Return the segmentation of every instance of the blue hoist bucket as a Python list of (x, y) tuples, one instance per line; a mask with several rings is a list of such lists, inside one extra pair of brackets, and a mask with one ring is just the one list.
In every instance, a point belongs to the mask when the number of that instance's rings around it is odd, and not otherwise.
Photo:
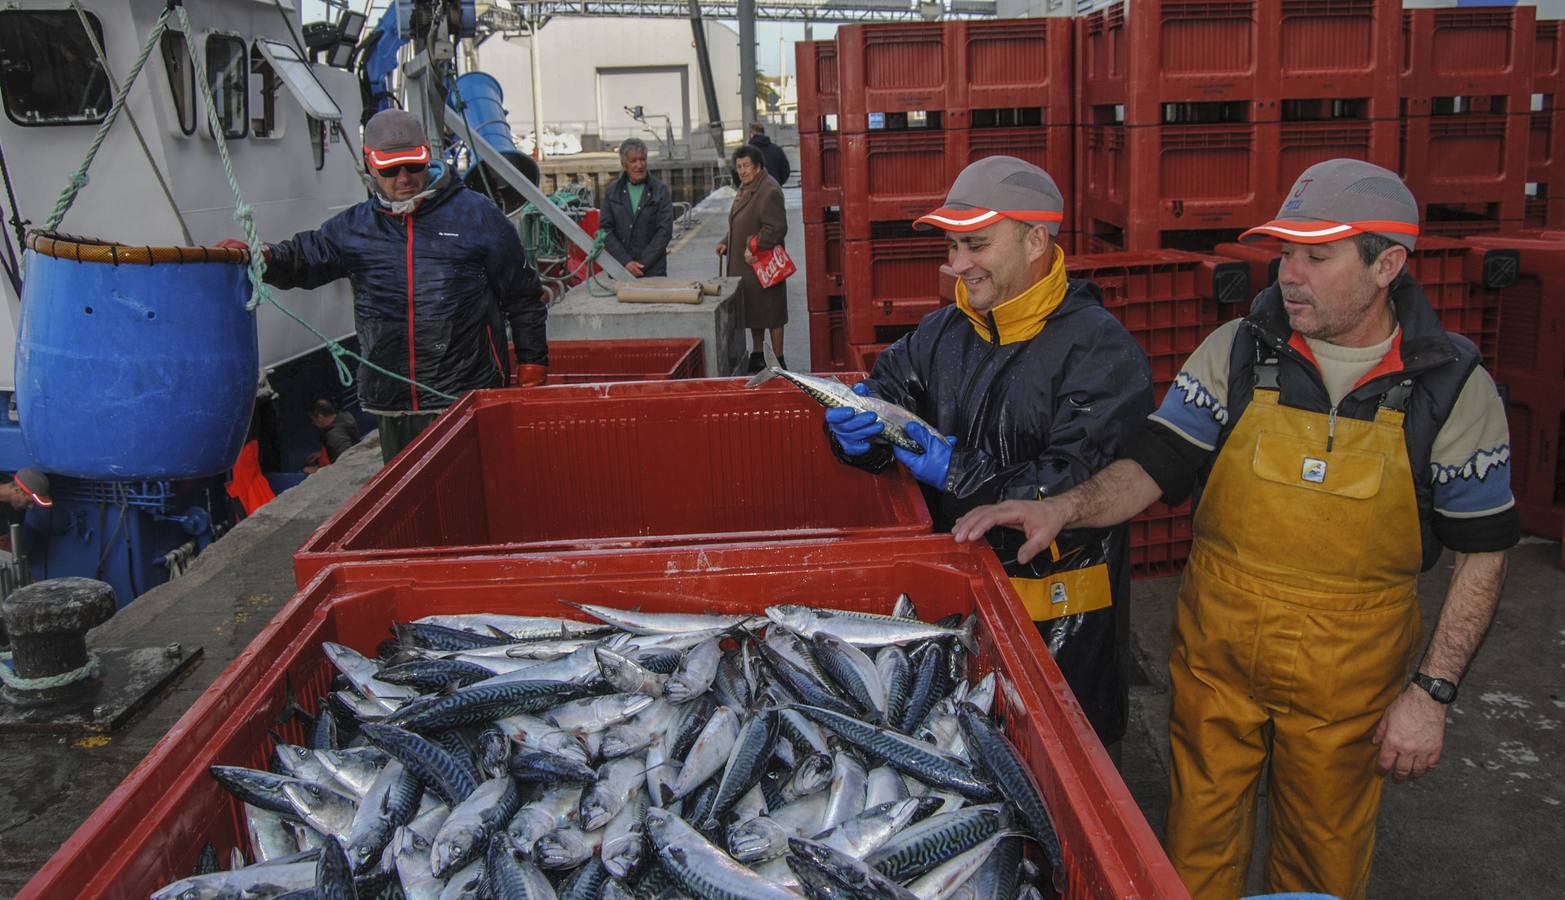
[(16, 401), (24, 442), (38, 466), (49, 471), (86, 479), (171, 479), (209, 476), (230, 468), (246, 436), (256, 390), (259, 364), (255, 313), (245, 307), (250, 295), (245, 252), (213, 248), (139, 247), (81, 239), (64, 239), (36, 233), (30, 237), (15, 366)]

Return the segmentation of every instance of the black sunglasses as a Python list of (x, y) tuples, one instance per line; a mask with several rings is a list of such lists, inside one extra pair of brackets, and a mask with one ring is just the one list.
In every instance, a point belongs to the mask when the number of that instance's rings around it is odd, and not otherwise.
[(427, 170), (428, 163), (408, 163), (380, 168), (376, 170), (381, 177), (392, 178), (398, 177), (404, 171), (410, 174), (418, 174)]

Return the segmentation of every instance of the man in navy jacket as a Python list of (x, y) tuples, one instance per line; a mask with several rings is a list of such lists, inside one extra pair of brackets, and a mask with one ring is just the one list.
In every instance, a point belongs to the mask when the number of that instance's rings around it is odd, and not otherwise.
[(399, 109), (378, 113), (364, 128), (364, 152), (376, 189), (373, 197), (332, 217), (317, 230), (300, 233), (285, 242), (267, 245), (266, 283), (282, 288), (314, 288), (346, 276), (353, 286), (356, 326), (362, 355), (392, 376), (360, 364), (357, 388), (363, 408), (379, 418), (383, 457), (388, 462), (463, 391), (506, 385), (510, 371), (504, 331), (509, 323), (521, 386), (542, 384), (547, 370), (546, 315), (538, 279), (510, 222), (489, 198), (469, 190), (434, 157), (418, 118)]
[(600, 212), (600, 229), (605, 235), (604, 249), (636, 277), (667, 275), (667, 251), (673, 232), (672, 194), (666, 184), (648, 172), (647, 146), (638, 138), (628, 138), (619, 147), (619, 156), (624, 171), (605, 190)]

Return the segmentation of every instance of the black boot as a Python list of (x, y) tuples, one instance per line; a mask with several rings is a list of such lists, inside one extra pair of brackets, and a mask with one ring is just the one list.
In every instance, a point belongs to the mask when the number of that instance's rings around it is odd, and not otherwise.
[(784, 356), (778, 355), (778, 364), (779, 368), (786, 369), (787, 367), (786, 360)]
[(749, 357), (748, 363), (747, 374), (755, 374), (761, 372), (766, 366), (764, 355), (762, 352), (752, 352)]

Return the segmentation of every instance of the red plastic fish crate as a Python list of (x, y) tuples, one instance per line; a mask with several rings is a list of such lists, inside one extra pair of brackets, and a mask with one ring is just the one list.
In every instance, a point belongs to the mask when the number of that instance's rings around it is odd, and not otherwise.
[[(1558, 190), (1565, 189), (1565, 147), (1560, 144), (1565, 140), (1565, 109), (1555, 107), (1530, 112), (1527, 183), (1546, 185)], [(1565, 102), (1565, 96), (1551, 95), (1551, 103)]]
[(1465, 242), (1477, 248), (1507, 250), (1517, 254), (1515, 283), (1496, 291), (1499, 308), (1499, 327), (1493, 367), (1497, 377), (1503, 381), (1514, 376), (1565, 381), (1565, 296), (1559, 289), (1565, 282), (1565, 242), (1509, 235), (1469, 237)]
[(1537, 19), (1534, 31), (1535, 39), (1532, 54), (1533, 77), (1531, 91), (1535, 94), (1551, 95), (1561, 93), (1561, 88), (1565, 86), (1565, 29), (1558, 20), (1547, 20)]
[(1269, 218), (1276, 210), (1275, 184), (1279, 183), (1276, 123), (1238, 123), (1133, 127), (1120, 123), (1081, 126), (1082, 231), (1101, 235), (1104, 224), (1118, 230), (1121, 246), (1129, 250), (1157, 250), (1164, 244), (1164, 232), (1244, 229)]
[(1171, 508), (1161, 502), (1156, 503), (1130, 521), (1132, 574), (1137, 579), (1163, 577), (1176, 574), (1182, 571), (1190, 553), (1193, 539), (1192, 505), (1188, 500), (1176, 508)]
[(805, 253), (807, 280), (807, 304), (810, 312), (824, 311), (829, 308), (829, 298), (843, 294), (843, 259), (844, 249), (841, 224), (838, 219), (824, 222), (805, 224)]
[(1565, 455), (1560, 452), (1560, 442), (1565, 436), (1565, 379), (1540, 379), (1512, 375), (1503, 380), (1507, 400), (1511, 447), (1511, 484), (1524, 532), (1559, 541), (1565, 529)]
[(548, 553), (574, 549), (928, 532), (932, 524), (918, 487), (910, 476), (872, 477), (836, 461), (822, 433), (820, 404), (783, 382), (748, 390), (741, 378), (473, 392), (416, 439), (415, 446), (374, 477), (315, 532), (293, 556), (300, 585), (330, 563), (503, 553)]
[(915, 537), (529, 557), (413, 561), (333, 567), (297, 593), (20, 893), (21, 898), (140, 898), (192, 870), (204, 844), (212, 843), (223, 857), (244, 842), (240, 806), (206, 772), (211, 765), (264, 766), (274, 746), (273, 734), (303, 743), (303, 727), (295, 719), (276, 724), (289, 685), (309, 709), (328, 691), (334, 673), (320, 646), (327, 640), (369, 653), (389, 634), (389, 624), (432, 614), (474, 612), (580, 617), (559, 598), (653, 611), (739, 613), (787, 602), (886, 612), (899, 592), (908, 592), (928, 619), (955, 613), (975, 615), (973, 672), (997, 671), (1012, 690), (999, 691), (996, 701), (1012, 740), (1039, 783), (1062, 842), (1064, 897), (1185, 897), (1184, 889), (1014, 593), (993, 554), (983, 545), (957, 545), (947, 536)]
[(1250, 294), (1248, 265), (1238, 261), (1178, 251), (1157, 251), (1080, 255), (1066, 258), (1070, 277), (1091, 279), (1102, 289), (1104, 305), (1136, 339), (1150, 360), (1156, 398), (1159, 403), (1188, 356), (1222, 320), (1218, 297), (1234, 301)]
[[(958, 97), (947, 114), (974, 109), (1046, 108), (1045, 122), (1050, 125), (1068, 125), (1072, 122), (1073, 38), (1070, 18), (1032, 18), (991, 21), (974, 20), (946, 23), (946, 35), (959, 63), (955, 89)], [(948, 121), (947, 128), (960, 123)]]
[(1250, 101), (1270, 96), (1262, 81), (1271, 79), (1264, 68), (1277, 64), (1275, 0), (1144, 0), (1132, 3), (1116, 4), (1078, 19), (1079, 88), (1084, 106), (1124, 106), (1126, 123), (1147, 126), (1161, 121), (1161, 105), (1170, 102)]
[(1535, 7), (1518, 5), (1512, 7), (1421, 9), (1403, 10), (1400, 91), (1404, 97), (1488, 96), (1531, 93), (1534, 74), (1533, 54), (1537, 39)]
[(1520, 220), (1525, 216), (1524, 201), (1532, 133), (1532, 120), (1522, 100), (1489, 110), (1447, 115), (1410, 115), (1401, 123), (1402, 151), (1399, 172), (1420, 203), (1449, 205), (1488, 204), (1491, 208), (1485, 215), (1494, 220)]
[[(601, 382), (644, 381), (701, 378), (705, 375), (701, 338), (679, 338), (675, 339), (638, 339), (548, 342), (549, 366), (547, 383), (556, 385)], [(514, 347), (510, 351), (515, 369)]]
[(795, 43), (796, 87), (798, 102), (797, 123), (800, 134), (835, 130), (838, 108), (839, 87), (836, 45), (834, 41), (803, 41)]
[(800, 134), (800, 175), (803, 221), (809, 223), (825, 221), (827, 209), (842, 206), (843, 172), (842, 168), (841, 137), (833, 133)]
[(879, 355), (891, 344), (857, 344), (852, 346), (858, 369), (867, 375), (873, 373), (875, 363)]
[(1311, 165), (1331, 159), (1345, 157), (1361, 159), (1394, 171), (1400, 163), (1400, 135), (1398, 122), (1390, 119), (1334, 119), (1315, 121), (1288, 121), (1277, 124), (1278, 163), (1272, 170), (1273, 180), (1265, 197), (1266, 205), (1274, 210), (1280, 206), (1299, 174)]
[(965, 151), (960, 163), (961, 167), (983, 158), (996, 155), (1007, 155), (1019, 158), (1043, 168), (1055, 181), (1064, 197), (1073, 198), (1074, 143), (1072, 126), (1050, 124), (1044, 126), (1009, 128), (972, 128), (959, 133), (965, 140)]
[(842, 213), (844, 236), (849, 240), (864, 240), (873, 236), (872, 222), (910, 221), (940, 206), (954, 178), (967, 163), (965, 131), (912, 130), (843, 134)]
[(848, 342), (855, 344), (885, 342), (877, 336), (885, 326), (915, 325), (926, 315), (943, 305), (938, 290), (940, 268), (949, 257), (944, 236), (847, 241), (844, 254)]
[(840, 26), (836, 34), (840, 84), (850, 86), (839, 95), (839, 124), (844, 133), (862, 133), (868, 131), (869, 114), (963, 109), (965, 97), (957, 84), (961, 63), (946, 37), (947, 27), (942, 23), (887, 23)]
[(1492, 367), (1497, 357), (1500, 313), (1499, 299), (1492, 291), (1484, 290), (1482, 284), (1483, 251), (1461, 241), (1431, 236), (1420, 236), (1408, 258), (1408, 271), (1419, 284), (1445, 329), (1464, 335), (1476, 344), (1486, 364)]
[(812, 311), (808, 312), (811, 354), (810, 369), (815, 372), (844, 372), (852, 369), (851, 353), (846, 335), (846, 312), (842, 304), (844, 298), (837, 296), (827, 298), (828, 311)]

